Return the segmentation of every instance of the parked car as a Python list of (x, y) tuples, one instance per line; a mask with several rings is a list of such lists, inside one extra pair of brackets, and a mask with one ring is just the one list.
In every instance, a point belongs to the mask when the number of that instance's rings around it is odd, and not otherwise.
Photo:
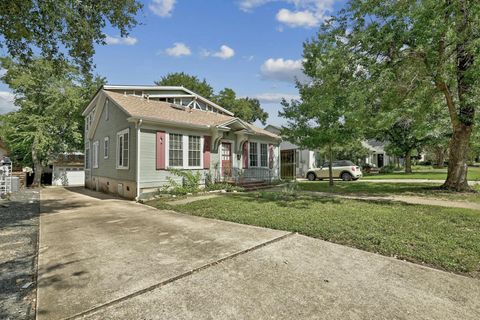
[[(342, 179), (344, 181), (358, 180), (362, 176), (362, 172), (359, 166), (355, 165), (353, 162), (346, 160), (340, 160), (332, 162), (333, 177)], [(315, 168), (311, 169), (307, 172), (306, 177), (308, 180), (313, 181), (317, 179), (321, 180), (329, 178), (329, 163), (325, 162), (320, 168)]]

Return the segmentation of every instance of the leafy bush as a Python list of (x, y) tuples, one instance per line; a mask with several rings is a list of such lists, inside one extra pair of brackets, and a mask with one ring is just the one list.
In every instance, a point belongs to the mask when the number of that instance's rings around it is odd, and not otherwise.
[(177, 176), (182, 178), (181, 184), (171, 177), (167, 177), (168, 184), (161, 189), (161, 192), (173, 194), (178, 195), (182, 195), (190, 193), (197, 193), (201, 190), (199, 188), (201, 177), (200, 172), (185, 171), (176, 169), (167, 170)]
[(382, 173), (393, 173), (395, 171), (396, 167), (395, 165), (390, 165), (392, 164), (384, 166), (381, 168), (380, 168), (379, 172)]
[(299, 185), (297, 181), (295, 180), (286, 182), (282, 190), (282, 193), (286, 195), (291, 195), (296, 194), (296, 193), (299, 189)]

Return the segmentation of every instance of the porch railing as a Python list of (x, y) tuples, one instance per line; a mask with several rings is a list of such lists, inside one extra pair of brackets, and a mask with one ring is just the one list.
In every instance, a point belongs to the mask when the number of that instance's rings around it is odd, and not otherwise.
[(229, 168), (224, 168), (216, 170), (215, 175), (215, 180), (222, 182), (230, 182), (237, 183), (257, 181), (263, 181), (269, 183), (273, 182), (275, 179), (272, 169), (266, 168), (244, 168), (233, 167)]

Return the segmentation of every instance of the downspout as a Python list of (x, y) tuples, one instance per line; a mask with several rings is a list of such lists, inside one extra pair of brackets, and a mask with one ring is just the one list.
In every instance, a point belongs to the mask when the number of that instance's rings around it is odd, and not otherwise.
[(140, 165), (141, 158), (140, 154), (141, 146), (141, 141), (140, 139), (141, 135), (140, 128), (142, 124), (143, 120), (141, 119), (140, 118), (136, 124), (137, 134), (137, 155), (136, 178), (137, 186), (136, 191), (137, 195), (136, 197), (136, 201), (140, 201), (140, 173), (141, 163)]

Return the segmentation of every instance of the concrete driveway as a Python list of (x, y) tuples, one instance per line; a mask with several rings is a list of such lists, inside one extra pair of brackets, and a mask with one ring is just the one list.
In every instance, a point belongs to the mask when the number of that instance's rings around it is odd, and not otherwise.
[(81, 189), (48, 188), (41, 192), (40, 244), (38, 288), (38, 319), (86, 318), (91, 319), (306, 319), (480, 319), (480, 281), (428, 268), (295, 234), (162, 211)]

